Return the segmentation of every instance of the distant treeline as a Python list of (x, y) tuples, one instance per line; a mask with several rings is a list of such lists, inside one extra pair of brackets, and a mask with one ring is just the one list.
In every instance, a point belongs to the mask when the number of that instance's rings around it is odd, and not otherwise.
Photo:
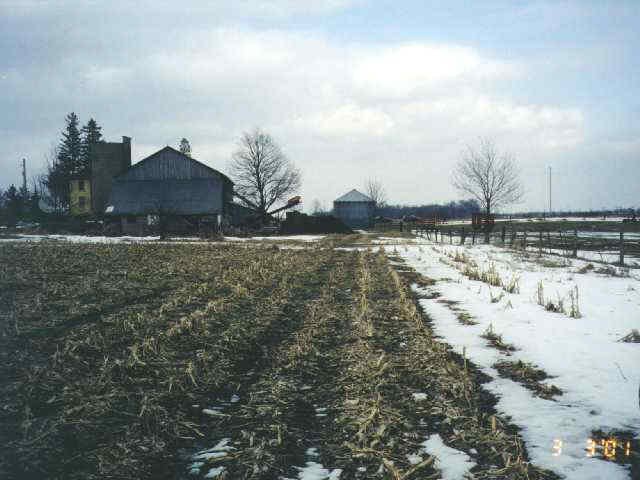
[(596, 210), (581, 210), (559, 211), (543, 212), (545, 211), (529, 212), (521, 212), (496, 214), (496, 217), (501, 218), (544, 218), (553, 217), (557, 218), (572, 217), (598, 218), (607, 217), (625, 217), (640, 216), (640, 209), (628, 208), (620, 208)]
[(472, 214), (480, 211), (480, 206), (476, 200), (462, 200), (460, 201), (454, 201), (444, 204), (433, 204), (410, 206), (412, 205), (386, 205), (377, 209), (378, 215), (387, 218), (401, 218), (407, 216), (414, 216), (422, 218), (431, 218), (435, 217), (447, 219), (462, 218), (469, 218)]

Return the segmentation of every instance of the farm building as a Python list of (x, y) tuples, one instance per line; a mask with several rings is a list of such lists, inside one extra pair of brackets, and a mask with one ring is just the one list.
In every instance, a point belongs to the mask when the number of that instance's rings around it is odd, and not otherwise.
[(111, 189), (112, 179), (126, 170), (131, 166), (131, 138), (123, 135), (122, 142), (99, 142), (91, 145), (89, 171), (82, 175), (75, 176), (70, 182), (69, 188), (70, 196), (70, 213), (75, 216), (79, 215), (102, 214), (105, 210)]
[(192, 230), (203, 224), (213, 225), (217, 228), (230, 213), (229, 208), (233, 195), (233, 182), (224, 174), (168, 146), (137, 163), (113, 180), (111, 192), (105, 213), (110, 216), (120, 219), (123, 233), (132, 234), (141, 234), (166, 219), (171, 219), (173, 227), (179, 224), (186, 229)]
[(69, 190), (70, 204), (69, 206), (71, 215), (77, 216), (78, 215), (86, 215), (91, 214), (92, 210), (91, 205), (91, 183), (84, 175), (70, 180)]
[(347, 225), (352, 228), (368, 228), (372, 226), (375, 207), (375, 202), (369, 197), (354, 189), (335, 200), (334, 201), (334, 215), (343, 221)]

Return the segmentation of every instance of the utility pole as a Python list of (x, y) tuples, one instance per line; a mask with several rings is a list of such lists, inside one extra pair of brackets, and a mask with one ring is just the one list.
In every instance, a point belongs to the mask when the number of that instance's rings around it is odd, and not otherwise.
[(23, 183), (22, 190), (23, 194), (27, 195), (27, 186), (26, 167), (26, 159), (22, 158), (22, 171)]
[(551, 178), (552, 174), (552, 167), (550, 166), (548, 167), (549, 175), (549, 216), (551, 216), (552, 206), (552, 182)]

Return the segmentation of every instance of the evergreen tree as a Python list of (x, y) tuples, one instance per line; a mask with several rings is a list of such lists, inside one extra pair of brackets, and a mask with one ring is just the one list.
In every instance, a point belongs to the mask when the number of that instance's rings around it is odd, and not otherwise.
[(101, 128), (92, 117), (81, 130), (82, 134), (81, 157), (81, 167), (79, 173), (86, 174), (90, 174), (91, 162), (90, 157), (91, 145), (102, 141), (102, 137)]
[(65, 119), (66, 123), (66, 127), (62, 134), (62, 139), (59, 147), (58, 156), (58, 162), (63, 171), (70, 176), (74, 174), (79, 173), (82, 165), (81, 159), (82, 155), (82, 141), (80, 131), (78, 127), (79, 123), (77, 115), (72, 111)]
[(14, 226), (23, 213), (23, 204), (22, 199), (17, 188), (12, 184), (5, 193), (5, 206), (7, 213), (7, 221), (10, 226)]
[(65, 129), (62, 133), (62, 138), (53, 158), (48, 168), (47, 178), (45, 183), (58, 208), (64, 210), (69, 206), (69, 183), (73, 175), (80, 172), (82, 167), (82, 141), (78, 124), (78, 117), (73, 111), (65, 117), (66, 125)]

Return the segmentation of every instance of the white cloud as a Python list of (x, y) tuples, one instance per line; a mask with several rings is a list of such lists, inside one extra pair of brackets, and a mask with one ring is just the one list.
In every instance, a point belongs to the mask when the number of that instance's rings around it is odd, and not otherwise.
[(370, 49), (362, 54), (361, 58), (357, 58), (353, 70), (353, 80), (356, 86), (372, 97), (406, 98), (437, 87), (454, 88), (460, 85), (488, 78), (502, 79), (515, 73), (517, 66), (483, 57), (475, 50), (467, 47), (413, 43), (394, 46), (381, 49)]
[(256, 16), (265, 15), (280, 17), (284, 17), (299, 14), (324, 14), (345, 9), (361, 2), (357, 0), (262, 0), (258, 2), (251, 0), (240, 0), (235, 3), (235, 7), (244, 14)]
[[(65, 54), (65, 69), (51, 70), (46, 76), (33, 65), (30, 76), (23, 77), (22, 92), (35, 92), (39, 103), (51, 102), (57, 108), (41, 151), (58, 135), (64, 113), (75, 109), (83, 120), (91, 114), (103, 125), (106, 136), (133, 135), (134, 151), (144, 155), (186, 136), (191, 142), (195, 157), (224, 171), (238, 134), (258, 126), (274, 133), (292, 159), (298, 163), (305, 175), (303, 195), (329, 203), (334, 195), (360, 185), (365, 177), (376, 176), (388, 181), (387, 189), (396, 202), (446, 201), (456, 196), (448, 184), (448, 173), (464, 144), (481, 136), (491, 136), (526, 162), (538, 161), (529, 151), (542, 152), (579, 146), (585, 135), (584, 115), (579, 109), (547, 104), (524, 103), (501, 94), (500, 86), (519, 78), (524, 66), (490, 57), (471, 47), (424, 43), (401, 43), (381, 48), (374, 45), (343, 45), (317, 33), (254, 29), (227, 25), (185, 32), (176, 43), (169, 37), (144, 37), (135, 48), (136, 55), (90, 57), (80, 48)], [(431, 179), (427, 187), (414, 178)], [(281, 2), (284, 9), (298, 2)]]
[(372, 108), (365, 108), (352, 104), (346, 104), (325, 112), (319, 112), (307, 117), (299, 117), (292, 122), (295, 127), (303, 133), (311, 133), (334, 137), (349, 136), (380, 136), (389, 133), (394, 126), (394, 122), (390, 116), (379, 110)]

